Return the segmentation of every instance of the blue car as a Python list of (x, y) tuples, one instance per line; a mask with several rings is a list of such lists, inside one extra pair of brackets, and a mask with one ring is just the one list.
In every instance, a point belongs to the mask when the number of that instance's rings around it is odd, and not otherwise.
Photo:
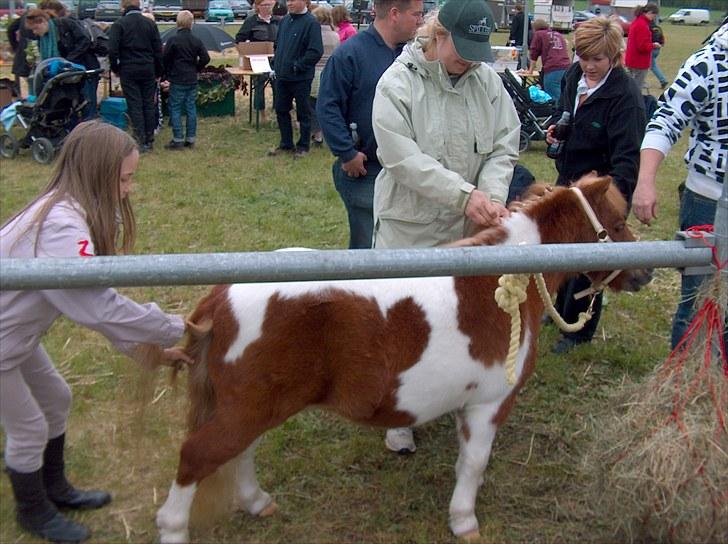
[(234, 22), (234, 14), (230, 4), (227, 0), (214, 0), (209, 3), (208, 8), (205, 15), (206, 21), (219, 21)]

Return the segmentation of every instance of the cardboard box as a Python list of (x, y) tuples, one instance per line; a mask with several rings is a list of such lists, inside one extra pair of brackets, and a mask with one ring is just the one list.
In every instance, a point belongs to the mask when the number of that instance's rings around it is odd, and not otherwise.
[(241, 42), (236, 45), (241, 63), (240, 65), (243, 70), (250, 71), (252, 70), (249, 57), (252, 55), (268, 55), (269, 57), (273, 55), (273, 42)]

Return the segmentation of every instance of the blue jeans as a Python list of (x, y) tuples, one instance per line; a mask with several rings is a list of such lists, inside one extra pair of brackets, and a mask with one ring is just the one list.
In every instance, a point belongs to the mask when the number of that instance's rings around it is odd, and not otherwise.
[(372, 247), (373, 229), (373, 207), (374, 185), (376, 177), (380, 170), (379, 168), (367, 168), (367, 176), (356, 178), (351, 177), (341, 169), (341, 160), (337, 158), (332, 167), (332, 172), (335, 186), (346, 208), (350, 231), (349, 249), (368, 249)]
[(667, 83), (667, 79), (659, 67), (657, 63), (657, 58), (659, 55), (661, 50), (658, 48), (652, 50), (651, 70), (662, 86)]
[(544, 89), (555, 101), (558, 104), (561, 92), (561, 81), (566, 71), (567, 70), (554, 70), (543, 75), (543, 81)]
[[(673, 321), (671, 342), (674, 349), (687, 330), (694, 316), (696, 297), (699, 291), (700, 287), (706, 276), (696, 275), (681, 275), (681, 297)], [(680, 211), (680, 229), (685, 230), (692, 226), (710, 224), (714, 223), (717, 201), (699, 195), (686, 188), (682, 196)], [(724, 340), (728, 345), (728, 330), (724, 334)]]
[(86, 80), (83, 87), (83, 94), (87, 102), (83, 112), (84, 120), (89, 120), (95, 118), (97, 115), (97, 91), (99, 80), (99, 76), (93, 76)]
[[(173, 141), (178, 142), (186, 141), (194, 144), (196, 136), (197, 119), (196, 110), (197, 84), (183, 85), (171, 83), (169, 90), (169, 108), (170, 120), (173, 132)], [(182, 119), (183, 111), (187, 116), (186, 130), (183, 134)]]

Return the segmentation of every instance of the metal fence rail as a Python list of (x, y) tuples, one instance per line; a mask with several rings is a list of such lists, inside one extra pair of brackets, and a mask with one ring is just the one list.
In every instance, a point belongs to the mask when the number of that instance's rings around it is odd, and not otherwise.
[(0, 259), (0, 290), (75, 288), (102, 286), (194, 285), (238, 282), (242, 283), (456, 275), (494, 275), (519, 272), (581, 271), (667, 267), (698, 267), (710, 265), (712, 255), (709, 247), (687, 247), (680, 241), (659, 241), (609, 244), (571, 244), (380, 250), (340, 250), (237, 253), (184, 254), (52, 259)]

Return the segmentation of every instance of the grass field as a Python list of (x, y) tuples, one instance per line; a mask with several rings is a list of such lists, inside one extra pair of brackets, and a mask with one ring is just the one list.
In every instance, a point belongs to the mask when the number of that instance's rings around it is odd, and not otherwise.
[[(548, 351), (557, 334), (548, 326), (541, 336), (539, 366), (505, 426), (499, 432), (476, 506), (484, 542), (614, 542), (610, 521), (587, 507), (580, 494), (589, 477), (579, 471), (580, 458), (589, 444), (589, 431), (605, 416), (604, 398), (624, 380), (639, 379), (667, 355), (670, 318), (677, 299), (678, 273), (672, 270), (657, 270), (654, 282), (639, 294), (611, 294), (595, 340), (566, 356), (556, 357)], [(239, 513), (211, 528), (196, 528), (192, 534), (196, 542), (451, 542), (447, 516), (457, 450), (453, 418), (444, 417), (417, 430), (418, 453), (405, 458), (384, 451), (381, 431), (357, 427), (323, 412), (306, 412), (267, 434), (257, 452), (259, 480), (278, 502), (282, 510), (274, 517), (260, 521)], [(247, 97), (239, 96), (236, 117), (200, 120), (197, 149), (177, 153), (158, 149), (142, 158), (134, 200), (139, 229), (138, 254), (266, 250), (289, 246), (344, 248), (348, 237), (345, 212), (331, 181), (331, 154), (325, 149), (316, 149), (302, 161), (268, 158), (264, 152), (277, 143), (277, 129), (266, 125), (259, 133), (247, 124)], [(161, 373), (156, 382), (155, 402), (147, 406), (140, 420), (135, 394), (139, 387), (137, 366), (112, 349), (104, 338), (60, 318), (44, 340), (47, 349), (72, 388), (75, 399), (69, 426), (68, 469), (77, 485), (109, 489), (115, 501), (103, 510), (72, 515), (93, 529), (93, 542), (153, 542), (158, 539), (153, 519), (173, 480), (185, 423), (185, 387), (172, 388)], [(0, 162), (0, 220), (4, 220), (24, 205), (48, 181), (49, 167), (37, 165), (27, 152), (14, 160)], [(645, 240), (670, 240), (676, 227), (677, 186), (684, 178), (685, 137), (664, 163), (659, 176), (660, 217), (652, 228), (629, 221)], [(673, 76), (683, 60), (697, 47), (710, 29), (667, 26), (667, 45), (659, 60), (665, 73)], [(138, 301), (156, 300), (169, 312), (188, 313), (207, 287), (155, 287), (123, 290)], [(13, 502), (6, 478), (0, 478), (0, 543), (33, 542), (13, 521)], [(521, 160), (540, 180), (554, 181), (555, 171), (542, 142), (536, 142)], [(157, 141), (162, 144), (171, 138), (167, 127)]]

